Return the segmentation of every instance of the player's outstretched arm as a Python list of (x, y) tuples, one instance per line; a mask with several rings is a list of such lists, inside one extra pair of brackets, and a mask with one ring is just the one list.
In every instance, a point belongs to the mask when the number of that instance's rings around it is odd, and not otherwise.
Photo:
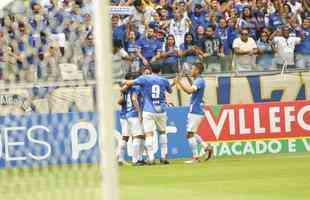
[(181, 79), (176, 79), (176, 82), (181, 89), (188, 94), (192, 94), (193, 93), (197, 90), (195, 86), (190, 85), (186, 85), (181, 81), (179, 80)]
[(123, 87), (127, 87), (125, 86), (130, 87), (134, 85), (134, 81), (132, 80), (124, 80), (122, 83)]

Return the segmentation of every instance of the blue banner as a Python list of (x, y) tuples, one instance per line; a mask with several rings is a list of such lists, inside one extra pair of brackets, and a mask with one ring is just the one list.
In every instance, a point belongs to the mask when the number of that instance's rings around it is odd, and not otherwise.
[[(74, 113), (52, 114), (37, 114), (26, 116), (14, 116), (12, 115), (0, 117), (0, 138), (0, 168), (21, 167), (40, 165), (39, 166), (81, 163), (97, 163), (99, 160), (99, 137), (97, 129), (97, 117), (96, 113), (88, 112), (90, 113)], [(187, 108), (172, 108), (168, 110), (168, 131), (169, 147), (168, 158), (180, 158), (189, 157), (191, 154), (189, 150), (186, 138), (186, 120)], [(121, 139), (120, 133), (121, 131), (119, 123), (119, 114), (117, 114), (116, 134), (116, 138)], [(160, 154), (160, 149), (157, 141), (155, 138), (155, 147), (157, 159)]]
[(22, 167), (38, 165), (45, 165), (79, 163), (94, 163), (99, 161), (98, 135), (96, 129), (97, 120), (95, 113), (68, 113), (66, 114), (49, 114), (45, 115), (41, 114), (25, 116), (19, 116), (19, 117), (10, 115), (4, 117), (0, 117), (1, 131), (0, 150), (0, 167)]

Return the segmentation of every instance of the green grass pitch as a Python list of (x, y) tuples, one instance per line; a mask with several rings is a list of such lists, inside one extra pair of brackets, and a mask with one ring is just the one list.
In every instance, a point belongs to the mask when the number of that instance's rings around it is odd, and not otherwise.
[[(123, 200), (201, 200), (205, 199), (216, 200), (310, 200), (310, 153), (307, 154), (292, 154), (237, 157), (217, 158), (207, 162), (193, 165), (189, 165), (183, 164), (183, 161), (173, 161), (171, 165), (166, 166), (156, 165), (158, 166), (140, 167), (125, 166), (120, 168), (120, 194)], [(100, 200), (100, 173), (97, 165), (73, 165), (69, 166), (42, 168), (22, 169), (12, 169), (0, 170), (0, 200), (6, 200)]]

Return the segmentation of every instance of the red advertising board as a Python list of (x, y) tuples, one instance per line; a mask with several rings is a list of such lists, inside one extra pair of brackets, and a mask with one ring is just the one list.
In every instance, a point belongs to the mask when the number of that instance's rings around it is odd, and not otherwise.
[(205, 117), (200, 126), (198, 131), (204, 140), (209, 141), (219, 141), (242, 140), (282, 138), (301, 137), (310, 137), (310, 100), (305, 101), (283, 102), (274, 102), (254, 104), (248, 104), (213, 106), (205, 106)]

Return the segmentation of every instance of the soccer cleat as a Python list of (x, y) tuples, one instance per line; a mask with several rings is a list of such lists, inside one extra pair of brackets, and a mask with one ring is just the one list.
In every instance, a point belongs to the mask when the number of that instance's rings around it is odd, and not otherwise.
[(153, 161), (148, 161), (147, 164), (148, 165), (152, 166), (150, 165), (156, 165), (156, 163), (154, 159)]
[(187, 161), (184, 162), (187, 164), (192, 164), (199, 163), (200, 162), (199, 158), (193, 158)]
[(132, 166), (142, 166), (146, 165), (142, 162), (138, 161), (138, 162), (132, 164)]
[(145, 160), (141, 160), (137, 162), (141, 164), (143, 165), (147, 165), (147, 162)]
[(160, 164), (167, 165), (171, 163), (166, 159), (160, 159)]
[(210, 146), (210, 148), (206, 148), (206, 151), (205, 149), (207, 157), (205, 159), (206, 161), (210, 160), (213, 154), (213, 150)]
[(118, 161), (118, 165), (121, 166), (128, 165), (126, 166), (130, 165), (128, 162), (124, 161)]

